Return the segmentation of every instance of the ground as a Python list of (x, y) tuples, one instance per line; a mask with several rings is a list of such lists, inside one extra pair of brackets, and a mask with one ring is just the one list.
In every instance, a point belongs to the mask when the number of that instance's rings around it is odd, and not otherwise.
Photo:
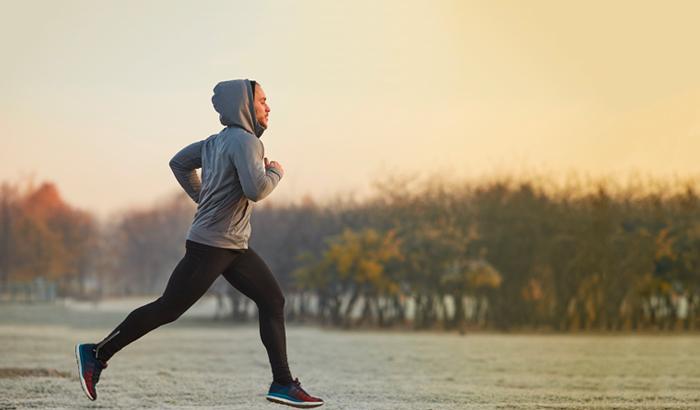
[[(289, 366), (310, 393), (326, 399), (325, 409), (622, 409), (655, 408), (681, 409), (700, 408), (700, 335), (556, 335), (456, 334), (366, 331), (356, 332), (287, 325)], [(83, 395), (77, 376), (73, 349), (74, 343), (100, 340), (123, 318), (126, 311), (141, 304), (129, 299), (119, 304), (90, 306), (66, 303), (35, 305), (0, 304), (0, 409), (61, 408), (281, 409), (290, 408), (267, 402), (264, 397), (272, 377), (256, 326), (207, 320), (194, 309), (190, 315), (152, 332), (116, 355), (103, 373), (98, 388), (98, 400), (92, 403)]]

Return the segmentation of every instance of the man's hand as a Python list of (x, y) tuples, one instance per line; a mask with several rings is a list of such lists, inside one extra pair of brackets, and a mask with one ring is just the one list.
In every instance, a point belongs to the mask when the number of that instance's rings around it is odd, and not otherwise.
[(265, 165), (265, 169), (273, 168), (277, 170), (282, 175), (284, 174), (284, 170), (280, 163), (276, 161), (268, 161), (268, 157), (265, 157), (264, 160)]

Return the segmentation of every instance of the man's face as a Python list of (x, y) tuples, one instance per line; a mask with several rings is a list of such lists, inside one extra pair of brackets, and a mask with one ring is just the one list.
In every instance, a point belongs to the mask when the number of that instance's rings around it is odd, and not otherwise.
[(257, 121), (261, 125), (266, 128), (268, 127), (268, 118), (270, 110), (266, 100), (266, 96), (264, 91), (260, 85), (256, 83), (255, 87), (254, 98), (254, 109)]

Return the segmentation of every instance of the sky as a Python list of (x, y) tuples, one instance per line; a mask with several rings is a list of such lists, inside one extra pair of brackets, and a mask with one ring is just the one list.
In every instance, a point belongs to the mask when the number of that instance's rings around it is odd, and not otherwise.
[(217, 81), (239, 78), (253, 78), (263, 85), (271, 108), (269, 128), (262, 137), (268, 159), (280, 161), (287, 173), (269, 199), (274, 202), (295, 201), (307, 195), (320, 200), (338, 195), (365, 195), (375, 181), (395, 175), (439, 175), (454, 179), (536, 170), (553, 175), (575, 172), (593, 175), (620, 175), (633, 172), (657, 176), (700, 175), (700, 57), (698, 53), (700, 2), (692, 1), (310, 1), (0, 1), (0, 181), (55, 181), (68, 203), (105, 215), (156, 202), (179, 189), (167, 162), (181, 148), (222, 130), (209, 98)]

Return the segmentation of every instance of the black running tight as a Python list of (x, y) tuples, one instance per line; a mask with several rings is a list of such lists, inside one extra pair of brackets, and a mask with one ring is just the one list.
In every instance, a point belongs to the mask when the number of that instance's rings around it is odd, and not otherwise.
[(287, 361), (284, 320), (284, 307), (285, 299), (278, 283), (267, 265), (252, 249), (242, 250), (234, 250), (213, 247), (187, 240), (185, 255), (175, 268), (161, 297), (154, 301), (132, 311), (121, 324), (114, 329), (97, 347), (97, 357), (105, 361), (124, 347), (157, 327), (175, 321), (205, 293), (219, 275), (223, 275), (226, 280), (237, 289), (256, 303), (259, 315), (260, 336), (267, 351), (272, 370), (274, 380), (280, 383), (287, 384), (292, 381)]

